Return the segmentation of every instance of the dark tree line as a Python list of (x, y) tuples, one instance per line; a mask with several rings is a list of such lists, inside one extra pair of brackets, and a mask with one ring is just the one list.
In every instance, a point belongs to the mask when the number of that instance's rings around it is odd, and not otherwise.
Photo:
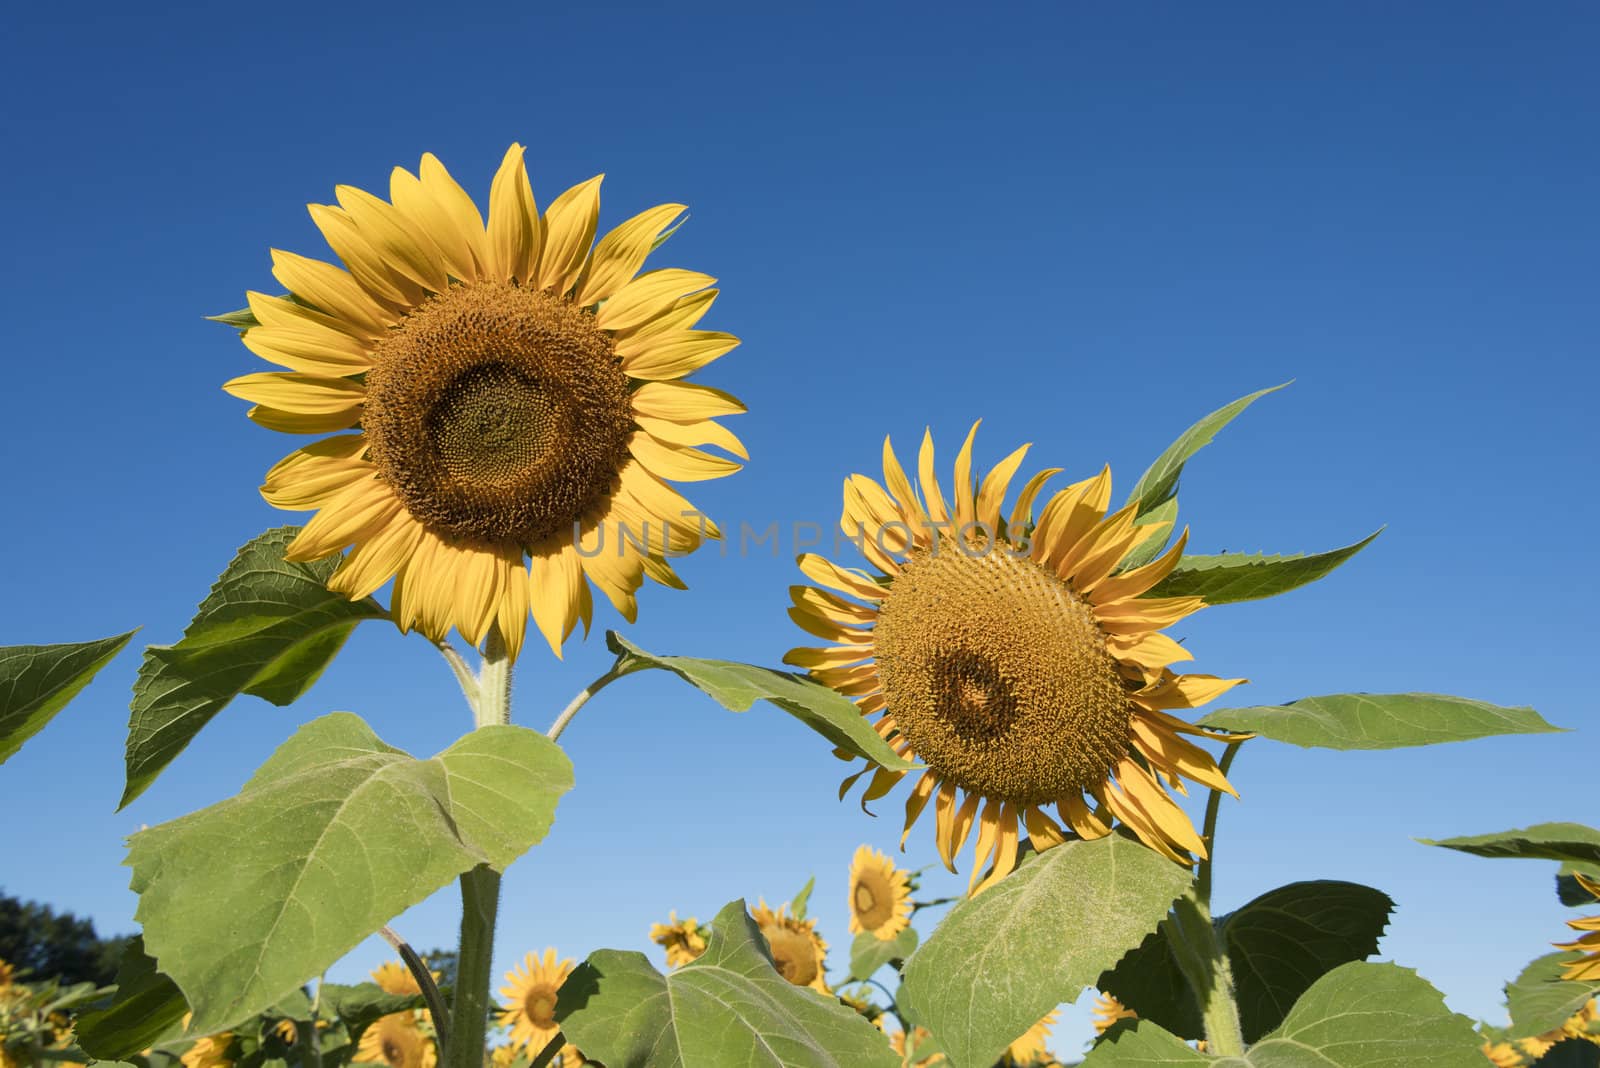
[(127, 943), (127, 936), (99, 937), (91, 921), (66, 912), (58, 913), (49, 906), (0, 894), (0, 957), (15, 968), (26, 982), (42, 982), (54, 978), (65, 984), (88, 982), (103, 986), (114, 982), (122, 951)]

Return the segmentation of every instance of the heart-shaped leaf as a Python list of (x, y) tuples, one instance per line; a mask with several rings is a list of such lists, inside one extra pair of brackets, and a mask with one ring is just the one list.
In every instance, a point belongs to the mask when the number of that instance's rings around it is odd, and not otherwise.
[(726, 905), (715, 918), (706, 952), (690, 963), (662, 976), (641, 953), (606, 950), (595, 952), (568, 977), (559, 994), (557, 1012), (566, 1039), (609, 1068), (695, 1068), (738, 1065), (742, 1068), (895, 1068), (897, 1061), (882, 1033), (853, 1010), (813, 990), (788, 983), (775, 971), (768, 947), (741, 900)]
[(571, 765), (558, 746), (537, 732), (513, 726), (488, 726), (471, 732), (431, 760), (419, 760), (381, 742), (358, 716), (337, 712), (304, 726), (261, 767), (238, 795), (198, 812), (133, 835), (128, 858), (147, 950), (184, 993), (194, 1012), (191, 1031), (209, 1033), (270, 1007), (404, 910), (480, 863), (502, 869), (545, 836), (558, 800), (572, 785)]

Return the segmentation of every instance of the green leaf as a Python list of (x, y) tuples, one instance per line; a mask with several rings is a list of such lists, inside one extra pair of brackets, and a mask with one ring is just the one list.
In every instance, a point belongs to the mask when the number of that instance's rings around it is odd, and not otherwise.
[(850, 957), (850, 978), (864, 982), (893, 960), (907, 961), (918, 946), (918, 932), (913, 928), (908, 926), (891, 939), (882, 941), (870, 932), (864, 932), (856, 936), (852, 943)]
[(914, 1020), (938, 1037), (955, 1068), (988, 1068), (1008, 1045), (1059, 1003), (1070, 1001), (1162, 920), (1190, 882), (1190, 873), (1119, 833), (1094, 841), (1070, 841), (1034, 856), (984, 893), (956, 904), (904, 968), (898, 1003)]
[(155, 962), (144, 950), (142, 937), (136, 936), (128, 942), (118, 969), (116, 991), (109, 1005), (79, 1014), (75, 1026), (75, 1036), (80, 1047), (97, 1060), (116, 1060), (132, 1056), (168, 1037), (176, 1037), (188, 1005), (172, 980), (157, 970)]
[(1304, 698), (1284, 705), (1216, 710), (1198, 721), (1204, 726), (1246, 732), (1297, 746), (1352, 750), (1386, 749), (1444, 743), (1507, 734), (1561, 732), (1530, 708), (1498, 706), (1466, 698), (1426, 693), (1392, 694), (1357, 693)]
[[(1229, 955), (1245, 1040), (1251, 1043), (1281, 1023), (1290, 1006), (1322, 975), (1342, 964), (1363, 959), (1375, 952), (1394, 903), (1385, 893), (1366, 886), (1341, 881), (1305, 881), (1271, 890), (1216, 921), (1220, 941)], [(1169, 946), (1166, 922), (1095, 984), (1138, 1013), (1139, 1017), (1187, 1039), (1204, 1037), (1199, 1008)]]
[[(1170, 525), (1166, 536), (1146, 539), (1127, 554), (1118, 565), (1117, 570), (1123, 572), (1142, 566), (1152, 561), (1163, 553), (1171, 540), (1172, 531)], [(1136, 519), (1135, 526), (1146, 526), (1158, 523), (1175, 524), (1178, 511), (1178, 501), (1170, 499), (1150, 510), (1142, 513)]]
[(1322, 578), (1367, 546), (1382, 532), (1382, 528), (1357, 543), (1318, 554), (1272, 555), (1258, 554), (1184, 555), (1173, 572), (1146, 595), (1150, 597), (1195, 596), (1203, 598), (1209, 606), (1269, 598), (1308, 584)]
[(1507, 984), (1505, 989), (1511, 1021), (1510, 1035), (1515, 1038), (1536, 1036), (1559, 1027), (1591, 998), (1600, 993), (1600, 981), (1581, 982), (1564, 980), (1560, 977), (1566, 965), (1583, 958), (1583, 954), (1573, 951), (1561, 951), (1544, 955), (1531, 962), (1515, 980)]
[(1592, 883), (1600, 883), (1600, 867), (1592, 865), (1565, 865), (1556, 876), (1557, 894), (1560, 903), (1569, 907), (1585, 907), (1595, 905), (1597, 897), (1578, 883), (1576, 876), (1579, 872)]
[(244, 330), (262, 325), (248, 306), (230, 312), (205, 317), (206, 320), (221, 323), (240, 330)]
[(1149, 1022), (1186, 1039), (1204, 1038), (1204, 1022), (1199, 1008), (1176, 958), (1169, 939), (1170, 922), (1164, 920), (1160, 927), (1118, 961), (1115, 967), (1101, 975), (1094, 985), (1137, 1013), (1140, 1020)]
[(1375, 953), (1395, 903), (1386, 894), (1373, 888), (1343, 881), (1311, 881), (1294, 883), (1272, 890), (1218, 921), (1232, 967), (1245, 1040), (1252, 1043), (1281, 1023), (1288, 1011), (1316, 980), (1339, 965), (1362, 960)]
[(322, 983), (319, 988), (319, 1003), (324, 1011), (340, 1020), (358, 1038), (360, 1031), (385, 1015), (425, 1007), (422, 995), (390, 994), (373, 982), (353, 985)]
[(404, 910), (480, 863), (502, 869), (544, 837), (553, 819), (556, 802), (572, 785), (571, 764), (559, 747), (537, 732), (513, 726), (487, 726), (471, 732), (431, 760), (419, 760), (381, 742), (358, 716), (337, 712), (308, 723), (278, 749), (236, 796), (196, 813), (133, 835), (128, 858), (147, 949), (187, 997), (194, 1011), (193, 1032), (210, 1033), (271, 1006)]
[(808, 988), (791, 985), (776, 972), (763, 937), (740, 900), (725, 906), (714, 920), (707, 950), (696, 960), (663, 976), (640, 953), (606, 950), (595, 952), (568, 977), (558, 997), (557, 1016), (566, 1039), (609, 1068), (694, 1068), (737, 1065), (746, 1068), (895, 1068), (897, 1060), (880, 1032), (856, 1012)]
[(1247, 395), (1209, 414), (1184, 431), (1157, 459), (1141, 477), (1128, 498), (1128, 503), (1139, 502), (1138, 514), (1142, 516), (1174, 498), (1184, 465), (1197, 452), (1212, 441), (1215, 435), (1256, 400), (1289, 384), (1285, 383)]
[(613, 631), (607, 631), (607, 645), (618, 658), (615, 671), (620, 674), (651, 668), (666, 669), (708, 694), (730, 711), (745, 712), (759, 699), (764, 699), (797, 718), (838, 746), (891, 770), (908, 770), (919, 766), (899, 756), (875, 731), (854, 702), (806, 676), (748, 664), (674, 656), (656, 656), (637, 647)]
[(135, 632), (131, 631), (122, 635), (81, 643), (0, 647), (0, 764), (4, 763), (68, 704), (123, 647)]
[(1318, 979), (1292, 1007), (1282, 1025), (1238, 1057), (1201, 1054), (1155, 1024), (1142, 1020), (1113, 1030), (1083, 1061), (1083, 1068), (1146, 1068), (1207, 1065), (1226, 1068), (1484, 1068), (1479, 1038), (1468, 1018), (1449, 1012), (1440, 993), (1413, 971), (1389, 964), (1354, 962), (1340, 966)]
[(1535, 825), (1525, 829), (1471, 836), (1456, 837), (1442, 840), (1418, 839), (1424, 844), (1448, 848), (1484, 857), (1546, 859), (1581, 865), (1600, 865), (1600, 830), (1576, 823), (1554, 822)]
[(815, 878), (813, 875), (803, 887), (791, 900), (791, 913), (795, 919), (803, 921), (806, 917), (806, 912), (810, 896), (814, 888)]
[(126, 750), (127, 783), (119, 808), (135, 800), (208, 722), (242, 692), (284, 705), (299, 697), (325, 669), (357, 622), (388, 615), (371, 597), (354, 603), (328, 590), (325, 583), (339, 563), (337, 557), (306, 563), (285, 562), (283, 553), (300, 528), (282, 527), (270, 530), (243, 546), (205, 598), (179, 644), (148, 648), (134, 688)]

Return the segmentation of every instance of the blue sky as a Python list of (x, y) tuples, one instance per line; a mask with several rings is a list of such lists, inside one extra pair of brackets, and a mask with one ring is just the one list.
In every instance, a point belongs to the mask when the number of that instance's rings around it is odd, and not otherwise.
[[(1597, 260), (1596, 9), (1583, 3), (1125, 5), (591, 8), (278, 5), (199, 12), (28, 8), (1, 44), (8, 254), (0, 260), (0, 340), (12, 375), (0, 401), (10, 444), (1, 644), (77, 640), (143, 625), (143, 641), (172, 642), (235, 547), (281, 521), (255, 488), (292, 441), (253, 426), (219, 383), (261, 367), (227, 329), (201, 320), (271, 285), (268, 247), (326, 255), (303, 207), (344, 182), (382, 191), (390, 168), (434, 151), (480, 200), (506, 144), (523, 141), (539, 200), (603, 170), (602, 227), (666, 199), (690, 204), (692, 218), (657, 259), (718, 275), (724, 294), (706, 325), (746, 340), (701, 379), (744, 398), (748, 470), (691, 492), (724, 525), (834, 521), (843, 476), (873, 469), (885, 433), (908, 449), (929, 424), (949, 457), (978, 416), (980, 464), (1032, 440), (1033, 462), (1083, 477), (1110, 461), (1122, 490), (1188, 422), (1240, 394), (1293, 377), (1191, 464), (1180, 495), (1194, 550), (1322, 550), (1390, 524), (1375, 546), (1324, 583), (1274, 602), (1213, 608), (1183, 626), (1199, 670), (1250, 677), (1249, 704), (1348, 690), (1434, 690), (1535, 707), (1555, 724), (1593, 731), (1593, 478)], [(649, 924), (673, 908), (707, 917), (731, 897), (784, 899), (816, 872), (815, 914), (845, 960), (844, 873), (857, 843), (892, 844), (898, 793), (875, 821), (833, 795), (841, 767), (822, 740), (768, 707), (736, 717), (667, 677), (627, 678), (590, 705), (564, 737), (578, 772), (552, 836), (508, 874), (499, 947), (505, 963), (548, 943), (577, 958), (600, 946), (643, 948)], [(1412, 841), (1557, 819), (1597, 821), (1586, 733), (1341, 755), (1251, 743), (1234, 766), (1243, 799), (1224, 808), (1216, 887), (1222, 909), (1296, 878), (1369, 881), (1399, 901), (1382, 953), (1421, 970), (1461, 1012), (1495, 1015), (1502, 983), (1564, 931), (1546, 865), (1496, 863), (1429, 849)], [(0, 809), (15, 814), (4, 890), (92, 916), (104, 932), (131, 927), (123, 836), (229, 795), (298, 723), (333, 708), (360, 711), (390, 743), (431, 754), (470, 724), (445, 668), (424, 642), (369, 624), (302, 704), (285, 711), (248, 698), (219, 717), (141, 800), (117, 815), (126, 701), (139, 654), (132, 649), (0, 774)], [(783, 615), (795, 568), (781, 555), (705, 552), (680, 564), (692, 591), (647, 590), (632, 638), (650, 650), (774, 663), (803, 637)], [(609, 660), (597, 635), (558, 662), (535, 648), (521, 663), (516, 718), (540, 727)], [(419, 946), (453, 941), (456, 904), (446, 892), (398, 923)], [(912, 836), (909, 864), (937, 863), (927, 828)], [(354, 976), (384, 956), (373, 942), (339, 969)], [(1064, 1053), (1084, 1036), (1078, 1012), (1061, 1026)]]

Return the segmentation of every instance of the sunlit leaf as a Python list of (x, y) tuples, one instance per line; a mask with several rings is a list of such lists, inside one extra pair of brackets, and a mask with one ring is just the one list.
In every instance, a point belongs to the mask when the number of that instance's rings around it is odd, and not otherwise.
[(1317, 980), (1293, 1006), (1281, 1026), (1237, 1057), (1200, 1053), (1154, 1023), (1139, 1021), (1116, 1028), (1082, 1062), (1084, 1068), (1182, 1068), (1187, 1065), (1226, 1068), (1482, 1068), (1487, 1063), (1479, 1049), (1480, 1040), (1470, 1020), (1447, 1009), (1440, 993), (1413, 971), (1389, 964), (1357, 962), (1340, 966)]
[(1146, 595), (1150, 597), (1199, 596), (1210, 606), (1269, 598), (1311, 583), (1325, 576), (1371, 543), (1381, 530), (1353, 544), (1317, 554), (1273, 555), (1257, 554), (1185, 555), (1171, 574)]
[(693, 962), (662, 976), (641, 953), (607, 950), (595, 952), (565, 981), (558, 998), (557, 1017), (567, 1040), (610, 1068), (894, 1068), (898, 1062), (881, 1033), (855, 1011), (813, 990), (788, 983), (775, 971), (766, 943), (741, 900), (726, 905), (715, 918), (707, 950)]
[(558, 799), (572, 784), (571, 764), (557, 746), (539, 733), (511, 725), (474, 730), (432, 759), (419, 760), (381, 742), (358, 716), (337, 712), (306, 725), (277, 750), (236, 796), (198, 812), (133, 835), (128, 858), (147, 950), (184, 993), (195, 1011), (191, 1029), (205, 1034), (270, 1007), (404, 910), (480, 863), (501, 869), (545, 836)]
[(1564, 729), (1549, 724), (1531, 708), (1498, 706), (1467, 698), (1425, 693), (1389, 694), (1356, 693), (1305, 698), (1280, 706), (1262, 706), (1216, 710), (1198, 721), (1204, 726), (1244, 732), (1299, 746), (1351, 750), (1390, 749), (1468, 740), (1498, 735), (1559, 732)]
[(0, 765), (4, 762), (66, 706), (123, 647), (135, 632), (88, 642), (0, 647)]
[(287, 563), (282, 554), (300, 528), (282, 527), (267, 531), (241, 548), (203, 602), (177, 645), (148, 647), (134, 688), (125, 758), (127, 779), (121, 807), (136, 799), (216, 714), (243, 692), (283, 705), (301, 696), (332, 660), (357, 622), (386, 616), (385, 610), (370, 598), (353, 602), (329, 591), (324, 584), (338, 564), (337, 557), (306, 563)]
[(1184, 465), (1202, 448), (1213, 440), (1215, 435), (1258, 398), (1286, 387), (1288, 382), (1247, 395), (1230, 403), (1204, 417), (1186, 430), (1157, 459), (1141, 477), (1128, 498), (1128, 503), (1138, 502), (1140, 515), (1146, 514), (1174, 497)]
[(1555, 860), (1578, 865), (1600, 865), (1600, 830), (1576, 823), (1552, 822), (1532, 826), (1525, 829), (1471, 836), (1454, 837), (1442, 840), (1418, 839), (1424, 844), (1448, 848), (1484, 857)]
[(792, 715), (841, 748), (892, 770), (905, 770), (918, 766), (896, 754), (865, 718), (856, 704), (837, 692), (802, 675), (742, 663), (675, 656), (658, 656), (642, 650), (613, 631), (607, 633), (608, 646), (618, 657), (618, 669), (624, 673), (653, 667), (668, 670), (706, 693), (732, 712), (748, 711), (757, 699), (764, 699)]
[(1029, 858), (1014, 872), (978, 896), (958, 903), (904, 966), (898, 1003), (916, 1023), (926, 1027), (939, 1039), (954, 1068), (988, 1068), (1013, 1041), (1056, 1005), (1072, 1000), (1158, 924), (1190, 883), (1190, 873), (1119, 833), (1092, 842), (1070, 841)]
[(870, 932), (864, 932), (856, 936), (852, 942), (850, 956), (850, 978), (865, 981), (893, 960), (906, 961), (918, 946), (918, 934), (915, 928), (907, 926), (892, 939), (882, 940)]
[(1561, 976), (1566, 965), (1582, 958), (1583, 954), (1573, 951), (1561, 951), (1544, 955), (1531, 962), (1515, 980), (1507, 984), (1505, 989), (1511, 1021), (1510, 1035), (1516, 1038), (1536, 1036), (1559, 1027), (1593, 997), (1600, 993), (1600, 981), (1583, 982), (1563, 980)]

